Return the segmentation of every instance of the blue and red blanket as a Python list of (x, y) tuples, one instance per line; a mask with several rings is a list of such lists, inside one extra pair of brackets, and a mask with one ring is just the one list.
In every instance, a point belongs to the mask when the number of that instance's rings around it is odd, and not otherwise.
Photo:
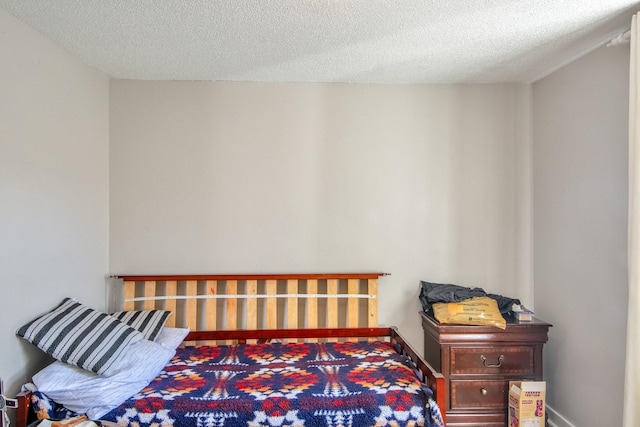
[(172, 426), (176, 427), (253, 426), (336, 426), (424, 426), (429, 427), (444, 426), (438, 407), (418, 379), (409, 360), (396, 352), (393, 346), (386, 342), (338, 342), (334, 343), (280, 343), (225, 346), (200, 346), (179, 348), (174, 358), (150, 385), (102, 418), (122, 426), (149, 427)]

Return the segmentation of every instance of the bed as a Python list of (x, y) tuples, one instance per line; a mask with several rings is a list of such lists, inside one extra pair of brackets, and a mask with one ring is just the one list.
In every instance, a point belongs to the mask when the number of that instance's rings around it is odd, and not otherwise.
[[(118, 313), (159, 312), (172, 313), (162, 322), (162, 331), (183, 331), (186, 335), (169, 360), (149, 383), (123, 402), (97, 418), (105, 425), (136, 426), (322, 426), (445, 425), (444, 401), (446, 394), (444, 377), (423, 360), (395, 328), (378, 326), (378, 283), (381, 273), (315, 274), (120, 276), (111, 278), (112, 304)], [(36, 411), (42, 416), (44, 406), (50, 414), (54, 405), (43, 392), (31, 389), (20, 394), (17, 427), (25, 427)]]

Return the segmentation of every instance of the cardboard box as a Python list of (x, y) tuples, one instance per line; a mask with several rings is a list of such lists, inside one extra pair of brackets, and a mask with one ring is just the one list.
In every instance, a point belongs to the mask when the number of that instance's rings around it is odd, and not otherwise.
[(508, 411), (509, 427), (545, 427), (545, 404), (546, 382), (542, 381), (510, 381), (509, 386), (509, 406)]

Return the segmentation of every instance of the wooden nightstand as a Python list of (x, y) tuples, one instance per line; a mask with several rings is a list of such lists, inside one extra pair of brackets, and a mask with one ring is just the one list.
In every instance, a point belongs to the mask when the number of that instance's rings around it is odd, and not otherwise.
[(447, 426), (460, 426), (505, 427), (507, 418), (508, 386), (509, 380), (543, 380), (543, 345), (548, 341), (548, 331), (551, 325), (538, 319), (528, 322), (518, 322), (512, 319), (507, 319), (507, 328), (503, 330), (492, 326), (443, 325), (424, 313), (420, 313), (424, 332), (424, 357), (431, 365), (445, 376), (448, 389), (446, 401)]

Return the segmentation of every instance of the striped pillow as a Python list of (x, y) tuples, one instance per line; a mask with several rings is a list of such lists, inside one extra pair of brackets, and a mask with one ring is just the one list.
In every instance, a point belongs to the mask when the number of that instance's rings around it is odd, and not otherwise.
[(104, 313), (92, 309), (71, 298), (65, 298), (58, 307), (21, 327), (16, 334), (35, 345), (56, 359), (102, 375), (109, 376), (115, 372), (127, 346), (142, 339), (143, 335), (133, 328)]
[(125, 311), (112, 313), (111, 315), (120, 321), (132, 327), (142, 333), (145, 339), (152, 341), (157, 337), (171, 313), (170, 311), (156, 310), (147, 310), (145, 311)]

